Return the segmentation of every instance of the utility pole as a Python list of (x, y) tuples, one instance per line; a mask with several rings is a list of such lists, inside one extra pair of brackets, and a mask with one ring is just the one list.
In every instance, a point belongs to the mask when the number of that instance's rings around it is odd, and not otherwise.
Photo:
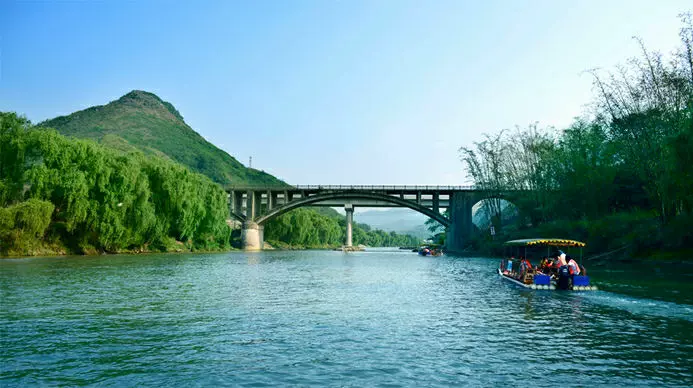
[(252, 168), (252, 156), (250, 156), (249, 159), (249, 163), (248, 168)]

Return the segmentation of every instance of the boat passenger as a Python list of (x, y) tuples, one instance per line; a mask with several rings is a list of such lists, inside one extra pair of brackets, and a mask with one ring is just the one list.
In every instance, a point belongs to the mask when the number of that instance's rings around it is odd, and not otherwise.
[(560, 259), (558, 257), (554, 257), (554, 258), (552, 262), (552, 266), (554, 270), (560, 267), (561, 265)]
[(546, 257), (543, 257), (540, 263), (540, 271), (545, 274), (548, 274), (550, 271), (551, 267), (551, 263), (548, 257), (544, 256)]
[(569, 268), (571, 275), (580, 275), (581, 271), (580, 267), (578, 264), (572, 257), (568, 256), (567, 259), (567, 264)]
[(532, 269), (532, 266), (530, 262), (526, 258), (522, 257), (520, 259), (520, 270), (518, 274), (517, 275), (517, 279), (519, 280), (523, 280), (523, 279), (528, 272), (528, 271)]
[(522, 258), (522, 262), (526, 265), (524, 266), (528, 269), (532, 269), (533, 268), (530, 262), (525, 257), (523, 260)]

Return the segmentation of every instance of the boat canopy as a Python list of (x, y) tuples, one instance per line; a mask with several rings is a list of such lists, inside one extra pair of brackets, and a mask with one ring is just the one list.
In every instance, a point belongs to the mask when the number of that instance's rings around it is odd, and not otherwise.
[(585, 247), (586, 243), (574, 240), (563, 239), (553, 238), (533, 238), (531, 239), (525, 239), (513, 240), (505, 242), (505, 245), (510, 246), (558, 246)]

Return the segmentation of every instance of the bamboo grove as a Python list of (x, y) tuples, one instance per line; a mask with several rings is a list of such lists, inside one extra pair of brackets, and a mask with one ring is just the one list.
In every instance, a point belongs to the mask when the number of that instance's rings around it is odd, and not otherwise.
[[(546, 230), (561, 231), (579, 234), (574, 238), (606, 239), (609, 235), (622, 244), (635, 242), (653, 248), (679, 247), (692, 242), (693, 184), (693, 26), (690, 14), (681, 15), (680, 46), (669, 56), (650, 50), (638, 39), (641, 55), (630, 60), (613, 72), (594, 70), (587, 72), (592, 76), (596, 95), (590, 113), (563, 130), (543, 129), (535, 125), (485, 136), (484, 141), (460, 149), (461, 158), (473, 182), (491, 194), (507, 189), (530, 190), (533, 194), (526, 202), (515, 204), (522, 213), (518, 223), (510, 229), (544, 226)], [(497, 199), (484, 203), (488, 213), (496, 215), (496, 228), (500, 229), (501, 201)]]

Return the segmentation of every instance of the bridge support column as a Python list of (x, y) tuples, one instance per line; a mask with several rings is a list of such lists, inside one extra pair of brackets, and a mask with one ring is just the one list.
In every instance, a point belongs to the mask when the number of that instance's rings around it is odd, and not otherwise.
[(252, 250), (250, 251), (262, 250), (264, 245), (264, 227), (252, 221), (245, 221), (242, 226), (241, 237), (242, 245), (245, 250)]
[(255, 209), (254, 196), (252, 191), (247, 191), (246, 194), (246, 201), (245, 214), (248, 219), (254, 219)]
[(235, 213), (240, 215), (244, 214), (243, 209), (243, 193), (234, 191), (234, 203), (233, 208), (234, 206), (234, 211)]
[(453, 252), (461, 252), (469, 245), (472, 235), (473, 230), (472, 217), (472, 198), (467, 193), (456, 192), (450, 195), (449, 204), (449, 209), (451, 224), (447, 231), (446, 242), (446, 250)]
[(268, 212), (272, 210), (277, 204), (278, 196), (276, 192), (274, 192), (268, 191), (268, 203), (267, 210)]
[(253, 199), (253, 207), (254, 209), (252, 218), (256, 218), (260, 216), (262, 213), (262, 192), (258, 191), (253, 193), (254, 198)]
[(236, 192), (232, 191), (228, 194), (229, 204), (229, 208), (230, 214), (233, 214), (235, 212), (236, 198), (235, 193)]
[(352, 204), (345, 204), (346, 220), (346, 239), (345, 246), (352, 247), (353, 243), (352, 238), (352, 228), (354, 208)]

